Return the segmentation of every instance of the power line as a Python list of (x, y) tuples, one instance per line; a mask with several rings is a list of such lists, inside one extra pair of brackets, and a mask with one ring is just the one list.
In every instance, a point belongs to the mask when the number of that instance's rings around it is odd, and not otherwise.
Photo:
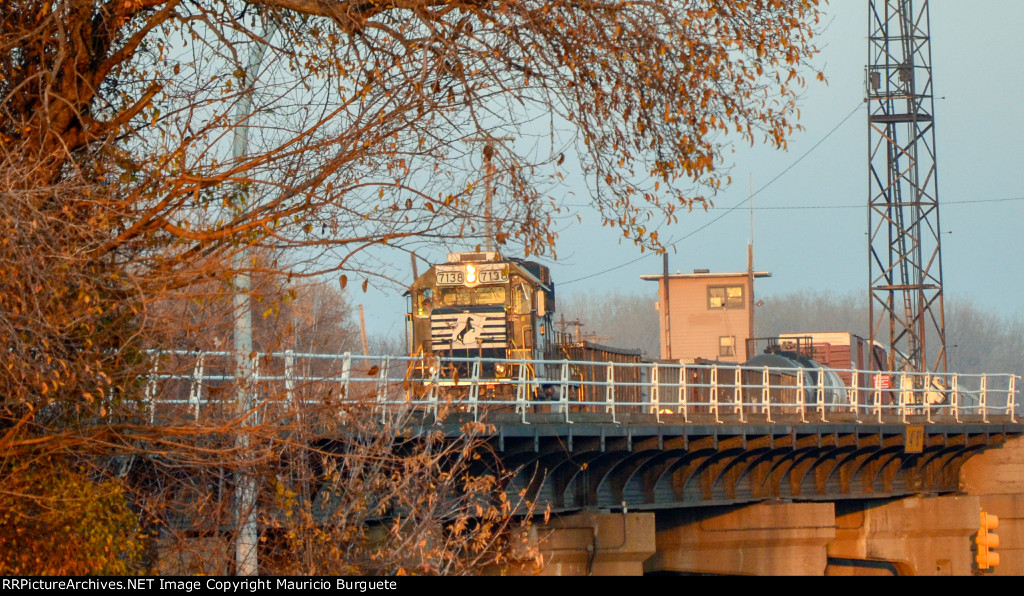
[(756, 196), (765, 190), (801, 162), (821, 145), (857, 112), (863, 107), (863, 103), (858, 103), (856, 107), (848, 114), (823, 137), (791, 164), (781, 172), (746, 198), (725, 211), (715, 218), (687, 234), (675, 242), (672, 246), (695, 235), (751, 201)]
[[(708, 227), (747, 203), (782, 177), (814, 151), (826, 140), (830, 137), (858, 111), (863, 107), (863, 103), (858, 103), (856, 107), (848, 114), (823, 137), (785, 169), (742, 201), (722, 213), (713, 219), (684, 236), (667, 245), (666, 248), (675, 248), (677, 244), (689, 238)], [(559, 285), (565, 285), (602, 275), (626, 267), (656, 254), (652, 252), (622, 264), (588, 275), (563, 282)]]
[(651, 252), (651, 253), (644, 255), (635, 259), (607, 269), (588, 275), (563, 282), (560, 282), (559, 285), (562, 286), (594, 277), (602, 275), (626, 267), (656, 254), (657, 253)]
[[(836, 206), (818, 205), (816, 206), (787, 206), (765, 207), (753, 207), (754, 210), (826, 210), (849, 209), (866, 209), (867, 205), (840, 205)], [(616, 266), (591, 274), (560, 283), (560, 286), (602, 275), (626, 267), (656, 254), (652, 252)], [(1010, 197), (1012, 198), (951, 201), (943, 201), (942, 205), (966, 205), (992, 203), (1017, 202), (1024, 201), (1024, 197)], [(670, 243), (667, 247), (674, 247), (683, 240), (702, 230), (725, 215), (719, 217), (677, 241)], [(739, 205), (730, 210), (735, 210)]]
[[(858, 205), (806, 205), (772, 206), (752, 207), (751, 209), (757, 211), (788, 210), (825, 210), (848, 209), (867, 209), (867, 204), (860, 204)], [(940, 204), (944, 206), (953, 205), (967, 205), (991, 203), (1017, 202), (1024, 201), (1024, 197), (1008, 197), (1010, 198), (965, 200), (955, 201), (942, 200)], [(582, 204), (577, 205), (566, 205), (569, 207), (587, 207), (588, 205)]]
[[(818, 210), (841, 209), (865, 209), (869, 207), (864, 204), (859, 205), (820, 205), (798, 206), (753, 207), (752, 210)], [(941, 201), (941, 205), (945, 206), (952, 205), (965, 205), (989, 203), (996, 203), (1024, 201), (1024, 197), (1010, 197), (1012, 198), (992, 199), (964, 200), (960, 201)]]

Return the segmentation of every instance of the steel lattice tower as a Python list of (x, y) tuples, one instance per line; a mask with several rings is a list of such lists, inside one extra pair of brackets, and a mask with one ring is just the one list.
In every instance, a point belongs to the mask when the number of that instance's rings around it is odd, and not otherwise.
[(881, 366), (890, 370), (946, 372), (946, 360), (939, 217), (933, 109), (933, 102), (928, 0), (869, 0), (869, 65), (866, 72), (869, 136), (869, 259), (871, 340), (885, 344), (886, 333), (889, 339), (889, 360)]

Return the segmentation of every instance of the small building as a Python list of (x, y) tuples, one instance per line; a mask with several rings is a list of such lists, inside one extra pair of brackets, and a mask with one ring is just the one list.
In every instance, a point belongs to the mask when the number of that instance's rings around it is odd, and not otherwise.
[(660, 312), (661, 359), (690, 362), (700, 359), (715, 361), (743, 362), (751, 356), (747, 354), (747, 339), (753, 334), (753, 279), (771, 276), (769, 272), (712, 273), (707, 270), (697, 269), (692, 274), (642, 275), (642, 280), (659, 282), (659, 300), (656, 306)]

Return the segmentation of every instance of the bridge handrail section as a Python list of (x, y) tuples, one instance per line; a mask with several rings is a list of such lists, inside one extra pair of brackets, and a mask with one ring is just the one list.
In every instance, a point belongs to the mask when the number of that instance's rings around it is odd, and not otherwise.
[[(253, 362), (251, 388), (259, 401), (278, 401), (290, 406), (323, 402), (325, 394), (334, 396), (333, 403), (372, 403), (382, 411), (415, 407), (437, 414), (444, 405), (472, 413), (478, 421), (487, 410), (514, 409), (526, 424), (528, 412), (560, 413), (566, 423), (572, 423), (570, 413), (604, 412), (616, 423), (619, 413), (652, 414), (656, 422), (772, 423), (895, 422), (920, 424), (974, 422), (1017, 422), (1017, 377), (1011, 374), (893, 373), (849, 369), (754, 367), (722, 363), (693, 364), (670, 362), (623, 363), (559, 360), (532, 361), (485, 358), (433, 358), (284, 352), (257, 355)], [(163, 351), (153, 354), (154, 367), (145, 387), (152, 414), (160, 404), (178, 404), (197, 418), (214, 393), (234, 386), (234, 354), (230, 352)], [(502, 379), (486, 374), (498, 365), (517, 373)]]

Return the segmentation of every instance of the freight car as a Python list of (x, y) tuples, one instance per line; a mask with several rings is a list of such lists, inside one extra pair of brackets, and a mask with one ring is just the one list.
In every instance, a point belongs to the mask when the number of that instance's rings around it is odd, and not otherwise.
[(761, 353), (751, 350), (756, 355), (744, 362), (744, 367), (748, 373), (755, 373), (757, 369), (768, 368), (770, 372), (770, 383), (778, 394), (775, 398), (776, 403), (797, 403), (797, 389), (803, 389), (805, 400), (817, 402), (819, 398), (824, 406), (832, 408), (840, 406), (854, 406), (847, 390), (849, 385), (840, 372), (832, 369), (828, 365), (813, 358), (813, 343), (809, 338), (786, 336), (776, 338), (752, 338), (748, 341), (755, 345), (760, 341), (768, 344)]

